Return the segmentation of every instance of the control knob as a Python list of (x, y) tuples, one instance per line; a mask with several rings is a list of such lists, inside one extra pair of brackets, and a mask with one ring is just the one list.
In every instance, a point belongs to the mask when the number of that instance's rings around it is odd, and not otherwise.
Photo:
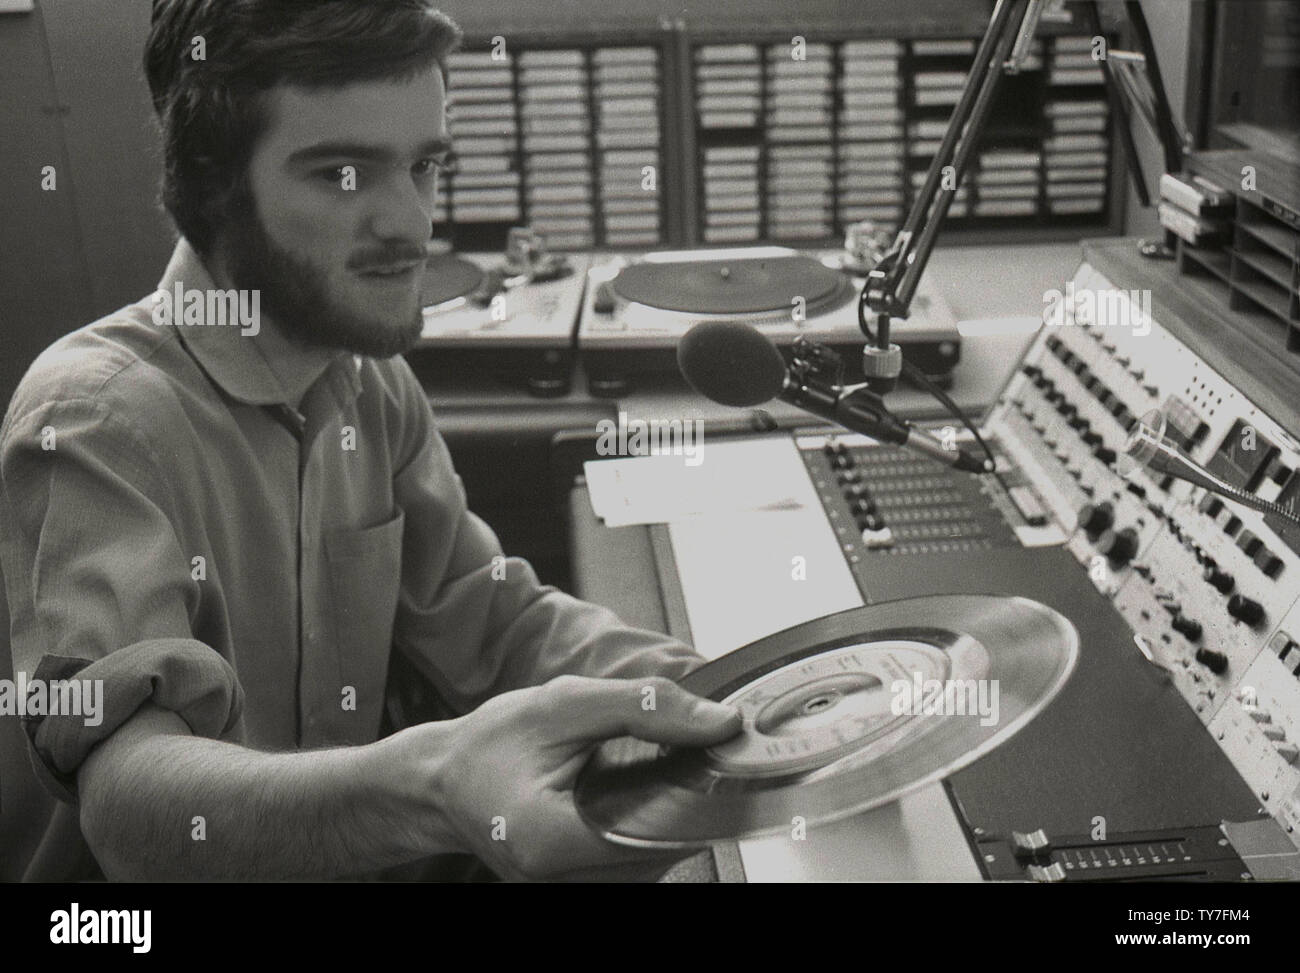
[(1086, 503), (1078, 510), (1078, 524), (1086, 532), (1090, 539), (1094, 539), (1112, 526), (1114, 522), (1114, 512), (1112, 504), (1108, 500), (1097, 504)]
[(1112, 529), (1105, 531), (1097, 541), (1097, 549), (1106, 556), (1112, 564), (1118, 567), (1126, 564), (1138, 553), (1139, 539), (1137, 532), (1131, 528), (1124, 528), (1118, 531)]
[(1235, 594), (1229, 599), (1227, 609), (1229, 614), (1235, 619), (1252, 628), (1259, 624), (1264, 618), (1264, 608), (1259, 602), (1239, 594)]

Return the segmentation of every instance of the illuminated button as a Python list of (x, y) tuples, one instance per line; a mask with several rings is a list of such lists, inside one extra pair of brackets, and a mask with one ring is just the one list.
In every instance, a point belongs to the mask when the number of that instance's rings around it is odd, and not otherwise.
[(1223, 525), (1223, 532), (1229, 536), (1234, 536), (1242, 529), (1242, 522), (1240, 518), (1234, 515), (1229, 517)]
[(1251, 705), (1243, 705), (1242, 709), (1255, 722), (1261, 724), (1266, 724), (1271, 723), (1271, 714), (1267, 711)]
[(1279, 631), (1270, 638), (1268, 644), (1268, 648), (1276, 655), (1280, 657), (1285, 657), (1288, 651), (1294, 647), (1294, 644), (1286, 631)]
[(1172, 627), (1190, 641), (1198, 641), (1202, 634), (1202, 627), (1200, 623), (1178, 613), (1171, 622)]
[(1275, 746), (1275, 751), (1288, 763), (1294, 765), (1300, 757), (1300, 751), (1294, 743), (1281, 743)]
[(1246, 530), (1241, 533), (1236, 542), (1238, 547), (1250, 557), (1254, 557), (1263, 547), (1263, 541), (1249, 530)]
[(1222, 509), (1224, 505), (1222, 500), (1213, 494), (1207, 493), (1202, 498), (1198, 505), (1198, 511), (1212, 518), (1217, 516)]
[(1269, 724), (1261, 727), (1261, 731), (1266, 738), (1275, 742), (1285, 742), (1286, 732), (1284, 728), (1275, 724)]
[(1096, 459), (1102, 463), (1109, 466), (1117, 460), (1117, 455), (1116, 451), (1108, 447), (1100, 446), (1093, 450), (1093, 454)]
[(1254, 554), (1254, 562), (1265, 575), (1271, 579), (1276, 579), (1281, 573), (1284, 567), (1284, 561), (1264, 546)]

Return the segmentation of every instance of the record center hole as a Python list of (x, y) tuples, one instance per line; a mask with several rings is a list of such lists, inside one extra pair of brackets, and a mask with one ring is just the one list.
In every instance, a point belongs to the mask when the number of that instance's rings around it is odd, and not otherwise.
[(805, 714), (813, 714), (824, 710), (833, 705), (839, 699), (839, 694), (824, 694), (812, 698), (805, 702), (802, 708)]
[(819, 726), (833, 724), (853, 715), (879, 712), (888, 700), (879, 696), (883, 691), (881, 680), (873, 674), (857, 672), (819, 678), (814, 683), (795, 687), (771, 700), (755, 714), (754, 727), (762, 735), (798, 735)]

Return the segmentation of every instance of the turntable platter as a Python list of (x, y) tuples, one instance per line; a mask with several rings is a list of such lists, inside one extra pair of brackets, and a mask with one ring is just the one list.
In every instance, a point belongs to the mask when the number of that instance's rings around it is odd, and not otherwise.
[(658, 263), (648, 262), (634, 264), (623, 269), (611, 283), (617, 294), (627, 300), (663, 310), (697, 314), (747, 314), (789, 311), (795, 298), (802, 297), (809, 313), (845, 299), (853, 292), (844, 276), (806, 255)]
[(788, 831), (801, 821), (807, 826), (838, 820), (890, 802), (967, 765), (1014, 735), (1056, 696), (1074, 668), (1078, 652), (1078, 633), (1068, 620), (1045, 605), (1020, 597), (944, 595), (889, 602), (838, 613), (769, 636), (709, 663), (681, 680), (685, 689), (740, 708), (745, 728), (733, 739), (709, 748), (664, 747), (626, 737), (602, 743), (581, 773), (574, 796), (579, 811), (589, 824), (611, 841), (643, 847), (691, 847)]
[(485, 272), (474, 264), (451, 253), (434, 255), (426, 263), (421, 285), (421, 306), (430, 307), (469, 294), (477, 289), (484, 280)]

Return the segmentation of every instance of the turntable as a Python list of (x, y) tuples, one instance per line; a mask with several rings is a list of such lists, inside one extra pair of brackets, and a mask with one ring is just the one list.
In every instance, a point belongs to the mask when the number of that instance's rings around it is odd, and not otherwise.
[(423, 373), (458, 380), (477, 375), (512, 386), (526, 387), (533, 395), (549, 397), (567, 393), (573, 360), (573, 327), (579, 311), (589, 258), (583, 255), (546, 254), (539, 237), (524, 228), (514, 229), (504, 258), (501, 254), (443, 252), (427, 261), (421, 288), (424, 326), (421, 337), (411, 356)]
[[(857, 364), (865, 339), (858, 325), (856, 300), (865, 278), (845, 268), (840, 252), (803, 253), (786, 247), (764, 247), (647, 253), (636, 258), (622, 255), (596, 259), (589, 272), (578, 332), (578, 347), (594, 394), (619, 394), (638, 375), (677, 372), (675, 349), (679, 338), (694, 324), (708, 320), (743, 320), (756, 326), (786, 352), (800, 336), (836, 349), (849, 365), (848, 380), (858, 380)], [(903, 348), (906, 358), (941, 382), (958, 362), (960, 343), (953, 311), (931, 282), (923, 277), (908, 320), (893, 322), (893, 340)]]

